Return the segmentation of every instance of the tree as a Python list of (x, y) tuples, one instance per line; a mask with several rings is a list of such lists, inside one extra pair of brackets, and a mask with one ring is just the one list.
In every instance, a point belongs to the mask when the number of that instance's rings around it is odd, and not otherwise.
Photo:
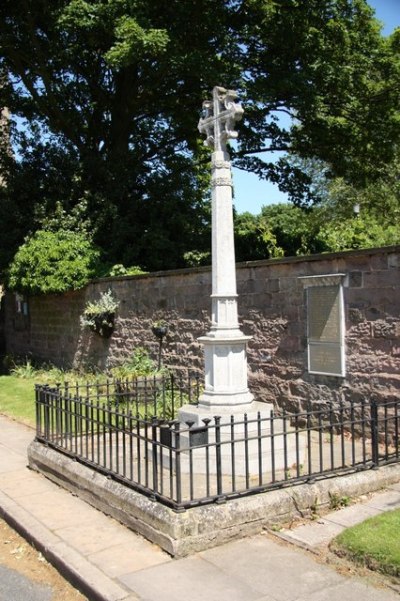
[(277, 245), (277, 240), (272, 227), (263, 217), (262, 215), (256, 216), (246, 212), (235, 216), (234, 224), (235, 236), (235, 253), (237, 261), (241, 261), (263, 259), (284, 256), (284, 251), (281, 247)]
[[(237, 156), (241, 158), (240, 165), (261, 175), (267, 174), (298, 203), (312, 201), (309, 192), (310, 177), (290, 160), (292, 155), (325, 161), (332, 175), (345, 177), (346, 181), (361, 187), (379, 176), (382, 166), (392, 161), (398, 149), (400, 129), (399, 93), (400, 77), (400, 28), (388, 39), (381, 37), (379, 23), (372, 18), (373, 10), (362, 0), (311, 0), (307, 2), (284, 0), (280, 3), (254, 0), (248, 3), (251, 7), (251, 20), (247, 29), (247, 43), (243, 52), (246, 82), (247, 112), (246, 135)], [(289, 152), (276, 165), (262, 161), (259, 155), (272, 150)], [(281, 115), (286, 116), (286, 121), (279, 120)]]
[(370, 215), (363, 215), (365, 216), (354, 217), (339, 221), (332, 221), (322, 225), (316, 236), (324, 251), (331, 251), (336, 252), (355, 249), (381, 247), (400, 243), (400, 231), (398, 226), (392, 225), (385, 225), (376, 218)]
[(319, 209), (305, 209), (289, 204), (280, 203), (262, 207), (261, 213), (257, 215), (245, 213), (235, 215), (235, 237), (236, 259), (240, 261), (274, 258), (286, 256), (293, 256), (318, 252), (326, 249), (326, 244), (317, 238), (321, 224), (316, 217)]
[[(310, 177), (283, 157), (276, 163), (262, 160), (258, 155), (278, 150), (326, 160), (332, 172), (361, 183), (373, 174), (380, 161), (388, 161), (399, 138), (398, 99), (396, 88), (399, 82), (398, 36), (384, 40), (365, 0), (229, 0), (198, 0), (194, 2), (146, 0), (5, 0), (0, 5), (0, 68), (3, 72), (0, 105), (8, 106), (14, 116), (11, 129), (15, 158), (4, 152), (0, 163), (8, 186), (3, 206), (16, 202), (18, 209), (16, 235), (8, 242), (14, 250), (30, 229), (37, 229), (44, 213), (51, 213), (59, 200), (68, 212), (85, 198), (94, 237), (109, 262), (139, 265), (147, 270), (183, 266), (185, 251), (208, 251), (209, 214), (208, 189), (209, 156), (204, 153), (196, 129), (201, 101), (216, 83), (239, 90), (246, 108), (238, 147), (231, 151), (236, 165), (274, 180), (298, 202), (309, 200)], [(288, 115), (288, 121), (279, 120), (278, 115)]]

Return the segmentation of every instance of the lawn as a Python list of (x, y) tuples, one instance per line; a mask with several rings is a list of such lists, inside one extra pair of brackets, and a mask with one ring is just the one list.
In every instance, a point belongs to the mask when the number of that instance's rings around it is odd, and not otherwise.
[[(68, 381), (72, 386), (76, 382), (83, 384), (89, 381), (97, 381), (98, 377), (88, 373), (83, 376), (78, 376), (72, 372), (62, 372), (56, 369), (42, 370), (29, 370), (24, 369), (15, 374), (0, 376), (0, 412), (23, 423), (32, 426), (36, 426), (35, 389), (35, 384), (47, 383), (51, 385)], [(151, 397), (150, 401), (139, 400), (139, 404), (135, 404), (130, 408), (143, 418), (150, 411), (149, 415), (157, 414), (171, 419), (173, 417), (172, 410), (172, 399), (171, 392), (167, 386), (164, 390), (160, 389), (154, 407), (152, 393), (149, 393)], [(175, 388), (175, 404), (185, 404), (191, 400), (187, 393)], [(122, 399), (119, 397), (120, 406), (123, 410), (123, 394)]]
[(351, 528), (347, 529), (331, 542), (331, 549), (340, 556), (344, 556), (356, 563), (361, 564), (369, 568), (391, 576), (400, 577), (400, 509), (384, 513), (369, 519)]
[(24, 379), (11, 375), (0, 376), (0, 412), (16, 419), (31, 426), (35, 426), (35, 394), (34, 390), (35, 380), (32, 378)]

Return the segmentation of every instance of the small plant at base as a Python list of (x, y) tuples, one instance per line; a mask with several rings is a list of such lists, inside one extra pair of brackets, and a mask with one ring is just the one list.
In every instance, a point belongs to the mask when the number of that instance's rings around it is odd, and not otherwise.
[(11, 367), (10, 372), (13, 375), (19, 378), (26, 379), (30, 379), (34, 377), (37, 373), (37, 369), (32, 365), (32, 361), (30, 359), (26, 359), (25, 363), (20, 364), (14, 363), (13, 367)]
[(350, 497), (346, 496), (340, 496), (339, 494), (335, 493), (329, 493), (329, 499), (330, 497), (329, 506), (333, 510), (348, 506), (350, 502)]
[(316, 496), (312, 504), (311, 503), (309, 507), (311, 514), (310, 519), (313, 520), (317, 519), (319, 517), (318, 514), (318, 497)]

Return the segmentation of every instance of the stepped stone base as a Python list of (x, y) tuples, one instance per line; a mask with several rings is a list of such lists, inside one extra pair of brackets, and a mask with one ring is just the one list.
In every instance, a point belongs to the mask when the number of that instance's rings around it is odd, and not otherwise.
[(274, 524), (284, 524), (298, 517), (304, 517), (316, 503), (319, 507), (329, 509), (330, 495), (355, 497), (384, 487), (400, 480), (400, 464), (386, 466), (376, 470), (347, 475), (316, 482), (230, 500), (223, 504), (214, 504), (191, 508), (180, 514), (121, 484), (34, 440), (28, 450), (29, 466), (86, 501), (161, 547), (173, 556), (182, 557), (229, 541), (258, 533)]

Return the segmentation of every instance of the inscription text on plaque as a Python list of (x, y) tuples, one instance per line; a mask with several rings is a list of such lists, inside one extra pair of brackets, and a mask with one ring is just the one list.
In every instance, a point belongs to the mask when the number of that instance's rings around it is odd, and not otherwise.
[(342, 284), (337, 282), (337, 277), (332, 277), (331, 284), (329, 275), (322, 278), (304, 278), (307, 292), (308, 353), (308, 371), (312, 373), (344, 377), (345, 373), (344, 330), (343, 289)]

